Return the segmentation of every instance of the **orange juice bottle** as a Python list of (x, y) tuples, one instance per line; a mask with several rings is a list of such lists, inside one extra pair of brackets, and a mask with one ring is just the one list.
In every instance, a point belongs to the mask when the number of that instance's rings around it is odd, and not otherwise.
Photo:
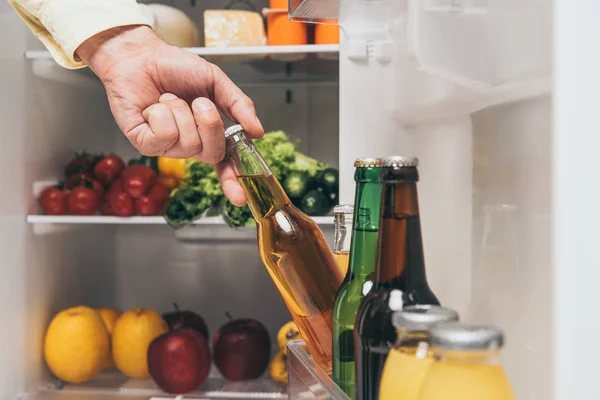
[(408, 306), (400, 311), (395, 312), (392, 318), (393, 324), (398, 334), (397, 339), (386, 360), (379, 389), (379, 400), (417, 400), (422, 383), (433, 360), (429, 345), (429, 330), (436, 324), (458, 320), (458, 315), (456, 311), (439, 306), (425, 305)]
[(451, 323), (438, 325), (430, 331), (430, 343), (433, 349), (435, 360), (431, 366), (423, 384), (418, 399), (423, 400), (514, 400), (514, 394), (505, 371), (499, 361), (500, 350), (503, 344), (503, 332), (494, 326), (474, 325)]

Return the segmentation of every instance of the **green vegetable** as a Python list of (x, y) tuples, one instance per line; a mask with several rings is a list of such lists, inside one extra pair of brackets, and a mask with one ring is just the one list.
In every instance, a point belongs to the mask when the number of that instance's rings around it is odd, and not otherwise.
[(218, 205), (223, 197), (223, 192), (216, 173), (211, 165), (195, 161), (188, 165), (185, 178), (176, 189), (171, 192), (165, 208), (164, 216), (166, 220), (172, 227), (177, 228), (181, 227), (201, 217), (205, 212)]
[(282, 185), (284, 189), (290, 198), (295, 199), (300, 199), (309, 189), (312, 183), (312, 179), (308, 173), (304, 171), (291, 171), (287, 176)]
[[(254, 223), (251, 213), (247, 207), (237, 208), (224, 199), (224, 195), (216, 174), (212, 166), (193, 160), (188, 164), (184, 180), (171, 193), (165, 209), (164, 216), (168, 223), (175, 228), (181, 227), (205, 215), (214, 215), (221, 214), (231, 226), (247, 226)], [(278, 180), (283, 183), (289, 181), (290, 185), (286, 188), (291, 197), (297, 192), (296, 203), (302, 203), (298, 199), (309, 189), (310, 183), (317, 175), (326, 169), (327, 165), (296, 151), (296, 143), (290, 142), (288, 136), (282, 131), (268, 132), (263, 138), (253, 142)], [(322, 192), (315, 199), (326, 199), (323, 205), (319, 205), (319, 212), (327, 213), (330, 207), (327, 195)], [(300, 176), (305, 177), (306, 188), (302, 188)], [(312, 204), (313, 200), (306, 200)]]
[(290, 171), (290, 168), (297, 158), (296, 145), (290, 142), (287, 135), (282, 131), (266, 133), (263, 138), (253, 141), (254, 144), (273, 173), (280, 181), (284, 180)]
[(317, 189), (313, 189), (304, 195), (301, 200), (299, 207), (302, 211), (309, 215), (313, 216), (324, 215), (330, 211), (331, 207), (331, 201), (328, 196), (324, 191)]
[(138, 164), (145, 165), (151, 168), (158, 174), (159, 174), (158, 162), (158, 157), (153, 157), (143, 156), (143, 155), (138, 158), (132, 159), (128, 162), (128, 166), (135, 165), (133, 164)]
[(238, 207), (230, 203), (227, 199), (223, 199), (221, 206), (221, 214), (223, 218), (229, 226), (234, 228), (241, 227), (246, 227), (255, 226), (256, 223), (250, 210), (248, 206)]
[(317, 181), (320, 187), (322, 187), (328, 191), (332, 195), (338, 193), (339, 181), (339, 171), (334, 168), (327, 168), (320, 172), (317, 178)]
[(294, 164), (290, 166), (290, 170), (301, 171), (306, 171), (310, 176), (315, 177), (323, 170), (327, 168), (327, 164), (323, 163), (304, 154), (297, 152), (296, 151), (296, 155)]

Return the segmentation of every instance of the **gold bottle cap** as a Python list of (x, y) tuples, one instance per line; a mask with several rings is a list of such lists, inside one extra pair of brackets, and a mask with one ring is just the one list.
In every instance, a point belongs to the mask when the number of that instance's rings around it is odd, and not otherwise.
[(382, 162), (382, 166), (385, 167), (401, 168), (402, 167), (418, 167), (419, 163), (419, 159), (416, 157), (394, 156), (385, 158)]
[(245, 130), (244, 129), (241, 124), (235, 124), (237, 125), (233, 125), (226, 129), (224, 134), (226, 139), (227, 138), (230, 137), (230, 136), (240, 132)]
[(355, 168), (378, 167), (381, 166), (382, 160), (381, 158), (360, 158), (355, 160), (354, 165)]
[(334, 205), (333, 212), (335, 214), (353, 214), (354, 210), (354, 206), (352, 205), (336, 205), (335, 207)]

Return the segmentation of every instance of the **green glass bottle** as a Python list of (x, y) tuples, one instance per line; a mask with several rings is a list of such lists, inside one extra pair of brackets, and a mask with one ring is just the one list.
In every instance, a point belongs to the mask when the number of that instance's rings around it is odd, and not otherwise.
[(369, 158), (355, 160), (355, 180), (356, 184), (352, 235), (351, 242), (349, 267), (343, 283), (338, 291), (334, 302), (332, 314), (333, 326), (333, 366), (332, 375), (333, 379), (350, 398), (354, 398), (355, 374), (353, 335), (356, 314), (362, 298), (367, 294), (372, 285), (371, 279), (374, 272), (376, 262), (380, 213), (381, 191), (382, 187), (380, 181), (381, 159)]

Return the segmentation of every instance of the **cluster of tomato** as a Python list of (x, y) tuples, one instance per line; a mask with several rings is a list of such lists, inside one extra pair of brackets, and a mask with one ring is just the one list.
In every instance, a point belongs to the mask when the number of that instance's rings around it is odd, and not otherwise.
[(84, 153), (76, 155), (74, 159), (70, 161), (65, 170), (66, 180), (56, 185), (45, 188), (40, 194), (39, 201), (44, 213), (51, 215), (93, 215), (99, 212), (104, 215), (114, 215), (124, 217), (136, 215), (148, 216), (161, 214), (169, 195), (169, 189), (157, 180), (157, 172), (156, 167), (152, 167), (151, 159), (146, 157), (131, 161), (126, 166), (121, 158), (113, 154), (101, 156), (95, 156)]

